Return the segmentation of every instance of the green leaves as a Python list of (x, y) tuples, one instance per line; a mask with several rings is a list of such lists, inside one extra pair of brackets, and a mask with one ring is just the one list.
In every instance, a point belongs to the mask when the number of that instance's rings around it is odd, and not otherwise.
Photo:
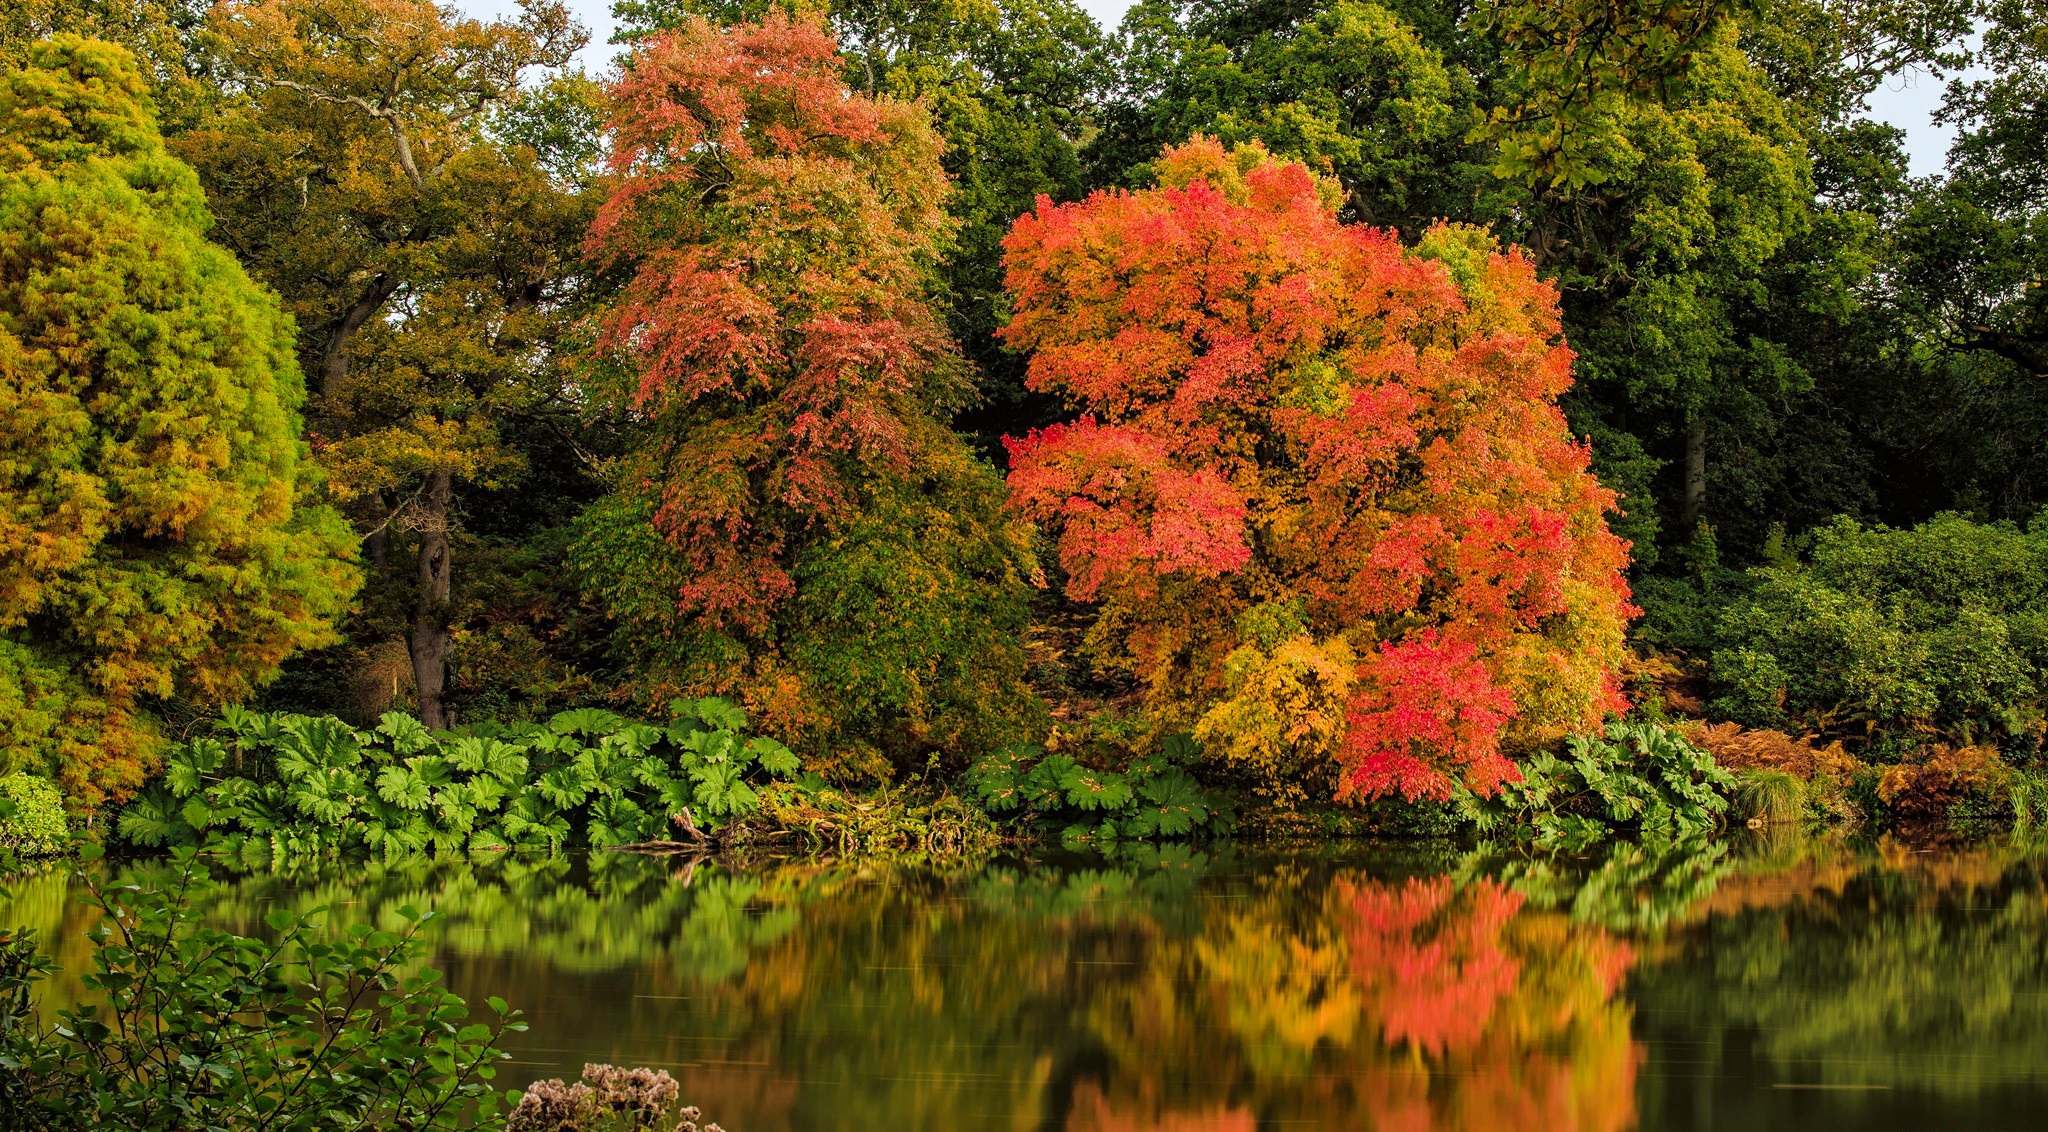
[(336, 943), (323, 940), (322, 908), (303, 915), (279, 908), (262, 917), (270, 939), (244, 937), (204, 926), (198, 897), (211, 885), (190, 847), (175, 851), (173, 875), (160, 883), (102, 887), (88, 873), (81, 878), (105, 928), (93, 931), (92, 968), (81, 976), (92, 1004), (63, 1012), (55, 1026), (11, 1013), (12, 1000), (50, 969), (12, 949), (0, 953), (0, 1061), (11, 1085), (0, 1100), (9, 1127), (89, 1130), (260, 1127), (299, 1129), (343, 1127), (447, 1130), (489, 1123), (501, 1098), (487, 1083), (506, 1055), (496, 1047), (502, 1033), (518, 1026), (517, 1015), (494, 1001), (492, 1023), (466, 1023), (467, 1004), (440, 985), (438, 973), (419, 970), (426, 950), (418, 931), (430, 918), (401, 908), (409, 927), (394, 933), (355, 924)]
[(724, 700), (681, 701), (682, 718), (674, 728), (657, 728), (593, 708), (560, 713), (544, 728), (516, 728), (493, 734), (432, 733), (401, 713), (386, 714), (373, 732), (358, 732), (336, 719), (233, 712), (216, 729), (233, 737), (233, 752), (214, 736), (199, 737), (171, 752), (165, 784), (140, 796), (119, 819), (122, 834), (141, 846), (192, 845), (239, 850), (255, 838), (273, 853), (328, 852), (360, 847), (385, 855), (474, 851), (516, 845), (558, 849), (576, 842), (600, 847), (665, 835), (671, 817), (688, 807), (701, 825), (713, 828), (751, 815), (761, 803), (756, 787), (771, 779), (795, 779), (802, 770), (796, 754), (774, 739), (743, 734), (744, 715)]
[(1719, 824), (1736, 780), (1707, 754), (1656, 724), (1614, 723), (1600, 736), (1573, 736), (1567, 743), (1565, 759), (1543, 750), (1521, 763), (1522, 781), (1503, 785), (1494, 798), (1482, 798), (1463, 788), (1454, 797), (1461, 812), (1483, 832), (1504, 829), (1535, 838), (1541, 844), (1577, 844), (1605, 838), (1615, 827), (1677, 838), (1692, 838), (1709, 832)]
[(964, 780), (984, 810), (993, 815), (1014, 815), (1048, 829), (1061, 828), (1063, 840), (1113, 840), (1185, 837), (1207, 830), (1221, 831), (1229, 822), (1200, 785), (1179, 763), (1192, 760), (1197, 752), (1191, 739), (1174, 735), (1152, 754), (1128, 760), (1122, 772), (1091, 767), (1065, 752), (1047, 754), (1041, 746), (1023, 745), (1000, 749), (973, 761)]

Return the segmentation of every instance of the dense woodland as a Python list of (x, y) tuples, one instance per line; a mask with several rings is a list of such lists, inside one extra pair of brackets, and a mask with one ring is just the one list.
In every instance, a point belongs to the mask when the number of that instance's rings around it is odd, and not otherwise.
[[(1667, 758), (1642, 722), (1677, 725), (1729, 767), (1841, 783), (1831, 804), (1957, 797), (2037, 768), (2048, 692), (2048, 24), (2043, 0), (1141, 1), (1111, 30), (1063, 0), (804, 5), (620, 0), (621, 62), (601, 76), (570, 63), (587, 38), (555, 0), (492, 23), (416, 0), (30, 0), (0, 18), (0, 770), (52, 778), (75, 813), (129, 799), (230, 704), (373, 724), (395, 709), (455, 736), (534, 723), (579, 706), (663, 718), (673, 700), (737, 705), (761, 740), (836, 786), (956, 781), (1014, 809), (1033, 774), (1064, 784), (1041, 809), (1116, 810), (1136, 786), (1190, 773), (1262, 805), (1528, 795), (1535, 765), (1572, 743)], [(1910, 177), (1899, 132), (1866, 117), (1880, 83), (1955, 74), (1940, 118), (1958, 131), (1944, 173)]]

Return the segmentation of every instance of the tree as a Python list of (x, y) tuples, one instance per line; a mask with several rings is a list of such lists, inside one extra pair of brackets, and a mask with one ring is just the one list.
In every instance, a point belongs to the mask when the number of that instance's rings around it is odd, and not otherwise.
[[(526, 71), (561, 67), (584, 39), (558, 2), (530, 0), (515, 21), (467, 21), (426, 0), (233, 0), (208, 15), (216, 66), (238, 96), (176, 141), (201, 172), (223, 221), (221, 237), (282, 294), (304, 328), (300, 357), (317, 382), (309, 423), (334, 472), (333, 489), (363, 530), (372, 572), (369, 607), (354, 634), (403, 640), (421, 717), (433, 728), (452, 722), (446, 687), (457, 617), (456, 562), (464, 491), (505, 487), (524, 472), (529, 453), (504, 434), (508, 418), (569, 420), (577, 408), (564, 388), (557, 345), (572, 319), (578, 242), (590, 212), (578, 184), (559, 175), (540, 146), (515, 139)], [(570, 78), (549, 91), (572, 112), (590, 85)]]
[[(974, 369), (979, 391), (956, 422), (994, 450), (999, 435), (1053, 419), (1057, 407), (1026, 393), (1018, 358), (1001, 348), (993, 334), (1003, 321), (1000, 243), (1012, 220), (1044, 193), (1060, 200), (1078, 199), (1085, 186), (1077, 145), (1092, 125), (1093, 112), (1109, 79), (1106, 43), (1093, 19), (1073, 0), (837, 0), (822, 7), (842, 51), (842, 75), (854, 90), (924, 103), (945, 146), (940, 162), (955, 184), (944, 206), (957, 225), (939, 260), (938, 275), (949, 326)], [(626, 36), (644, 36), (700, 14), (726, 24), (782, 7), (762, 0), (624, 0), (615, 6)]]
[(1515, 773), (1506, 755), (1592, 725), (1621, 702), (1614, 685), (1628, 608), (1625, 546), (1604, 523), (1615, 498), (1588, 474), (1588, 450), (1571, 440), (1555, 400), (1570, 383), (1571, 352), (1560, 340), (1555, 290), (1537, 281), (1531, 262), (1471, 228), (1434, 227), (1412, 251), (1387, 232), (1338, 223), (1334, 188), (1259, 148), (1198, 139), (1158, 158), (1159, 189), (1103, 194), (1021, 218), (1006, 246), (1014, 316), (1005, 341), (1029, 351), (1033, 386), (1066, 395), (1088, 415), (1012, 442), (1011, 503), (1056, 528), (1070, 597), (1102, 603), (1089, 640), (1097, 657), (1142, 679), (1154, 710), (1231, 754), (1245, 753), (1286, 774), (1341, 763), (1341, 793), (1444, 796), (1458, 780), (1483, 793)]
[(151, 705), (168, 699), (233, 703), (273, 676), (286, 655), (325, 643), (359, 584), (346, 527), (330, 509), (306, 504), (315, 477), (298, 438), (302, 382), (292, 354), (292, 323), (273, 294), (251, 282), (232, 256), (203, 238), (209, 219), (195, 174), (163, 148), (132, 56), (115, 46), (62, 35), (33, 49), (30, 66), (0, 79), (0, 271), (0, 751), (56, 778), (81, 805), (132, 793), (158, 750)]
[(939, 746), (1024, 723), (1019, 644), (1026, 580), (1034, 570), (1027, 533), (1001, 512), (1000, 485), (943, 423), (971, 390), (966, 370), (929, 295), (948, 229), (940, 143), (922, 107), (847, 89), (831, 37), (815, 19), (773, 15), (725, 31), (701, 19), (641, 42), (613, 91), (610, 167), (615, 183), (588, 240), (600, 269), (627, 280), (604, 315), (597, 345), (616, 398), (644, 419), (634, 450), (615, 467), (617, 494), (588, 518), (584, 572), (620, 620), (645, 695), (737, 693), (768, 730), (815, 753), (834, 735), (842, 759), (862, 741)]

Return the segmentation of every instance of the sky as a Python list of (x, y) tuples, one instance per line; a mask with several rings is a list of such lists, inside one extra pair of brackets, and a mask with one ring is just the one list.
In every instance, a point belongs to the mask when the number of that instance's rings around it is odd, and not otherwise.
[[(1940, 172), (1953, 132), (1933, 122), (1932, 113), (1939, 108), (1945, 84), (1927, 73), (1896, 75), (1870, 97), (1871, 117), (1904, 130), (1911, 171), (1916, 176)], [(610, 0), (569, 0), (570, 7), (592, 34), (591, 44), (580, 57), (588, 70), (600, 73), (615, 49), (607, 44), (614, 26), (610, 14)], [(1130, 0), (1080, 0), (1080, 4), (1106, 28), (1116, 28)], [(456, 0), (465, 11), (482, 17), (507, 15), (516, 11), (515, 0)]]

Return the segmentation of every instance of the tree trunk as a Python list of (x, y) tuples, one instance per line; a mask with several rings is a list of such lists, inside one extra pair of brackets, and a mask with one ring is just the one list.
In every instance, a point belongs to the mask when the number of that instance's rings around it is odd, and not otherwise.
[(1696, 414), (1689, 424), (1686, 437), (1682, 523), (1687, 532), (1691, 531), (1700, 519), (1706, 495), (1706, 422), (1703, 414)]
[(448, 532), (452, 498), (452, 475), (446, 471), (433, 473), (420, 513), (419, 578), (413, 622), (408, 647), (415, 678), (421, 720), (428, 728), (444, 728), (450, 723), (443, 699), (449, 638), (448, 613), (451, 566)]
[(368, 288), (346, 312), (331, 332), (323, 350), (319, 391), (323, 396), (329, 394), (347, 376), (350, 366), (349, 344), (354, 334), (375, 314), (397, 289), (399, 281), (389, 273), (380, 273), (372, 279)]

